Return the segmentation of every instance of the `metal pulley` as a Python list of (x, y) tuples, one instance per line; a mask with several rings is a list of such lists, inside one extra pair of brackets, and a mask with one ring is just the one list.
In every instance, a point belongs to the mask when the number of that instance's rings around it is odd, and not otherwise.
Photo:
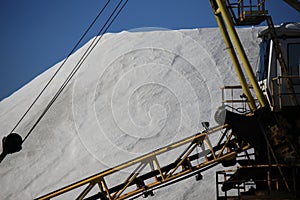
[(1, 154), (0, 155), (0, 163), (6, 156), (6, 155), (18, 152), (22, 149), (22, 145), (23, 141), (21, 136), (18, 134), (16, 133), (12, 133), (2, 139), (2, 147), (3, 149)]

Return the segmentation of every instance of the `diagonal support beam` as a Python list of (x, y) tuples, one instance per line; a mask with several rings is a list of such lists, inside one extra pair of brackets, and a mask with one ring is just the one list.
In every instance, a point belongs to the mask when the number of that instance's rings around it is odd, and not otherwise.
[(300, 11), (300, 4), (299, 0), (282, 0), (285, 2), (293, 8), (297, 10), (299, 13)]
[[(119, 200), (143, 194), (148, 195), (153, 195), (152, 191), (156, 189), (188, 178), (196, 174), (201, 170), (203, 171), (215, 166), (224, 160), (236, 155), (236, 152), (220, 152), (220, 149), (225, 149), (222, 147), (228, 143), (224, 142), (220, 142), (218, 147), (212, 147), (210, 143), (204, 141), (205, 138), (212, 137), (216, 137), (212, 134), (228, 134), (229, 125), (222, 125), (207, 130), (169, 145), (120, 165), (104, 171), (100, 173), (82, 180), (43, 196), (38, 198), (40, 200), (46, 200), (51, 199), (67, 192), (70, 192), (77, 188), (87, 185), (81, 194), (79, 199), (83, 199), (89, 193), (91, 193), (93, 187), (98, 183), (99, 189), (99, 193), (90, 195), (88, 199), (99, 199)], [(121, 184), (113, 185), (103, 179), (109, 180), (113, 176), (124, 176), (123, 170), (133, 170), (129, 175)], [(170, 158), (174, 157), (174, 161), (161, 167), (159, 160), (163, 160), (164, 156), (159, 157), (163, 154), (167, 154), (165, 156), (171, 156)], [(176, 153), (168, 153), (171, 151), (185, 146), (184, 145), (188, 146), (178, 157)], [(198, 153), (195, 148), (200, 145), (206, 145), (209, 151)], [(240, 150), (244, 151), (252, 147), (246, 144)], [(215, 155), (209, 159), (205, 159), (208, 154)], [(200, 160), (201, 158), (201, 162), (195, 162)], [(149, 168), (145, 167), (149, 164)]]

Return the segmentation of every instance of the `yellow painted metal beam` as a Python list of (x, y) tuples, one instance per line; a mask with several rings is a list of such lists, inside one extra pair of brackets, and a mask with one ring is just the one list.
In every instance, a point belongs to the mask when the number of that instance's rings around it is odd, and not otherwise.
[[(215, 15), (221, 15), (221, 19), (217, 19), (219, 25), (220, 22), (221, 26), (221, 29), (226, 33), (222, 33), (223, 35), (229, 35), (231, 40), (232, 41), (234, 45), (234, 49), (237, 53), (244, 69), (247, 75), (255, 93), (259, 103), (261, 107), (267, 107), (267, 102), (260, 88), (256, 79), (253, 71), (250, 64), (237, 33), (234, 27), (233, 19), (228, 10), (226, 4), (224, 0), (214, 0), (216, 1), (211, 1), (212, 5), (216, 8), (215, 11)], [(244, 81), (242, 80), (241, 84), (245, 86), (242, 87), (249, 87), (244, 85)], [(237, 72), (239, 75), (241, 80), (241, 75), (239, 70)], [(234, 64), (236, 61), (234, 57), (233, 62)], [(223, 40), (228, 40), (227, 36)], [(247, 90), (245, 90), (246, 94)], [(251, 99), (248, 100), (252, 101)], [(252, 104), (251, 107), (253, 107)]]
[[(218, 132), (224, 129), (228, 129), (229, 125), (224, 125), (215, 127), (179, 141), (137, 158), (115, 167), (104, 171), (100, 173), (60, 189), (38, 198), (38, 200), (48, 200), (83, 186), (85, 186), (85, 188), (78, 199), (83, 199), (97, 183), (100, 187), (99, 192), (101, 192), (109, 199), (125, 199), (134, 195), (140, 194), (152, 188), (174, 181), (179, 178), (183, 178), (194, 173), (200, 169), (218, 164), (218, 162), (235, 157), (236, 152), (227, 152), (225, 147), (228, 143), (228, 141), (217, 143), (221, 147), (215, 149), (210, 145), (209, 138), (210, 134), (216, 133), (221, 134), (228, 134), (228, 131), (222, 132)], [(160, 155), (183, 146), (183, 145), (187, 145), (188, 147), (182, 154), (169, 164), (161, 167), (157, 158)], [(112, 174), (116, 174), (122, 172), (123, 169), (129, 170), (130, 167), (135, 167), (131, 175), (124, 180), (124, 182), (116, 186), (112, 187), (105, 181), (105, 178)], [(202, 154), (203, 158), (207, 156), (207, 154), (211, 155), (210, 158), (204, 159), (200, 162), (196, 163), (195, 159), (200, 159), (199, 154), (195, 152), (195, 148), (206, 144), (203, 148), (209, 151)], [(243, 151), (251, 147), (247, 144), (238, 149)], [(139, 187), (139, 183), (135, 181), (140, 180), (146, 185), (143, 187)], [(227, 140), (232, 140), (232, 137), (220, 137)], [(150, 171), (144, 167), (149, 165)], [(189, 165), (185, 165), (187, 161)]]
[(247, 99), (247, 102), (249, 107), (251, 111), (255, 111), (257, 108), (253, 97), (248, 86), (246, 79), (239, 62), (235, 51), (231, 41), (230, 38), (230, 37), (226, 29), (226, 27), (222, 18), (220, 10), (219, 10), (216, 8), (213, 10), (214, 12), (217, 23), (219, 27), (225, 43), (227, 49), (229, 53), (229, 55), (232, 61), (233, 66), (236, 72), (238, 78), (240, 82), (242, 88)]

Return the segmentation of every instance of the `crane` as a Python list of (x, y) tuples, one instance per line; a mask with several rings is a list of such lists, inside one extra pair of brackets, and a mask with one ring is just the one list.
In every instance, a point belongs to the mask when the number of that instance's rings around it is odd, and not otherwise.
[[(290, 29), (284, 26), (280, 27), (275, 27), (265, 7), (265, 0), (235, 0), (210, 0), (210, 5), (214, 14), (241, 86), (224, 86), (224, 90), (241, 89), (244, 97), (242, 102), (248, 105), (243, 114), (227, 109), (226, 102), (241, 102), (233, 100), (223, 100), (215, 115), (215, 119), (219, 125), (214, 127), (209, 127), (209, 123), (203, 122), (204, 130), (191, 136), (89, 177), (37, 198), (41, 200), (51, 199), (63, 194), (81, 190), (76, 199), (98, 199), (105, 200), (134, 198), (140, 196), (148, 197), (154, 195), (153, 191), (193, 176), (198, 180), (202, 179), (201, 172), (220, 164), (224, 166), (235, 166), (238, 162), (239, 166), (235, 171), (223, 171), (217, 172), (217, 178), (221, 175), (222, 181), (217, 180), (217, 193), (219, 193), (219, 184), (224, 195), (218, 195), (217, 199), (235, 199), (227, 195), (227, 191), (234, 189), (238, 190), (237, 196), (242, 199), (252, 198), (259, 199), (269, 198), (276, 199), (296, 199), (300, 197), (299, 190), (300, 183), (296, 178), (299, 174), (300, 164), (299, 153), (300, 148), (299, 140), (300, 124), (299, 89), (300, 71), (299, 67), (300, 37), (300, 29)], [(264, 21), (268, 22), (268, 28), (261, 32), (262, 44), (266, 46), (267, 51), (263, 53), (261, 65), (257, 77), (252, 69), (234, 26), (251, 25), (257, 25)], [(291, 6), (299, 11), (299, 0), (284, 0)], [(110, 183), (111, 177), (117, 177), (124, 179), (115, 184)], [(161, 158), (171, 152), (177, 152), (169, 155), (170, 162), (165, 163)], [(248, 191), (240, 192), (240, 190), (251, 183), (253, 187)], [(212, 140), (216, 135), (219, 139), (216, 145), (212, 145)], [(123, 173), (124, 168), (131, 173)], [(93, 192), (98, 187), (97, 193)]]

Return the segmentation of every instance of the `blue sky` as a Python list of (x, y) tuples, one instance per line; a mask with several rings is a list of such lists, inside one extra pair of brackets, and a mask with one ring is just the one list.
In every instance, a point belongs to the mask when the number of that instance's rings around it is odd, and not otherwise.
[[(13, 0), (1, 0), (0, 5), (0, 100), (10, 95), (35, 77), (66, 57), (89, 25), (96, 16), (104, 4), (106, 0), (31, 0), (27, 1)], [(158, 27), (170, 29), (181, 29), (211, 27), (216, 27), (216, 23), (210, 7), (209, 0), (129, 0), (128, 4), (108, 32), (119, 32), (123, 30), (146, 27)], [(273, 18), (275, 24), (279, 24), (286, 21), (296, 21), (300, 22), (300, 14), (288, 6), (281, 0), (269, 0), (266, 6)], [(101, 18), (89, 35), (84, 40), (80, 46), (81, 46), (96, 34), (105, 19)], [(111, 11), (112, 7), (108, 10)]]

